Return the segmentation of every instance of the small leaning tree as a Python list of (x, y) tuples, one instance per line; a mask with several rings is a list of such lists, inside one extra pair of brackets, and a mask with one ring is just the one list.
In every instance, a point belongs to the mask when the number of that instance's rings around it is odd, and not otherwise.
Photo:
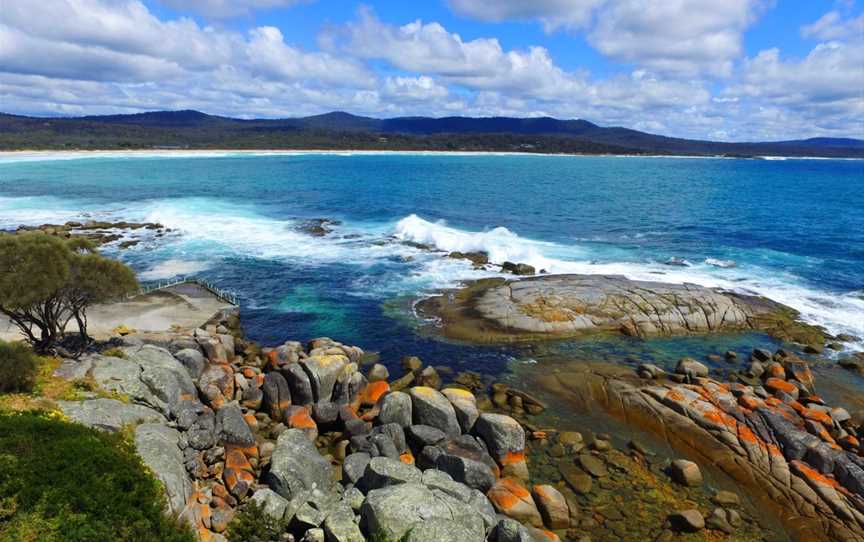
[(138, 284), (134, 273), (126, 264), (101, 256), (92, 243), (80, 238), (62, 239), (39, 232), (18, 235), (0, 234), (0, 312), (13, 322), (38, 353), (54, 352), (65, 336), (67, 326), (74, 320), (77, 326), (79, 338), (77, 349), (80, 354), (91, 342), (87, 330), (87, 309), (93, 305), (119, 299), (138, 290)]

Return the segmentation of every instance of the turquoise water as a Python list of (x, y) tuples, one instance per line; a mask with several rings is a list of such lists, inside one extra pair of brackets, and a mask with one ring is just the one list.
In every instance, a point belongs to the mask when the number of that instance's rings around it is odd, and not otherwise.
[[(554, 156), (302, 154), (257, 156), (214, 153), (195, 157), (105, 157), (76, 159), (0, 157), (0, 228), (86, 218), (159, 221), (175, 231), (165, 238), (144, 237), (144, 243), (120, 254), (149, 282), (186, 274), (207, 278), (240, 295), (248, 334), (265, 343), (327, 335), (377, 351), (389, 362), (404, 354), (419, 354), (434, 363), (495, 371), (525, 352), (449, 344), (419, 331), (411, 304), (424, 295), (495, 272), (472, 270), (467, 263), (442, 257), (449, 250), (488, 250), (493, 261), (517, 260), (551, 272), (618, 273), (635, 278), (704, 284), (763, 294), (799, 309), (806, 319), (840, 332), (864, 336), (864, 162), (844, 160), (760, 160)], [(342, 221), (331, 235), (316, 238), (297, 229), (302, 220), (318, 217)], [(638, 351), (677, 352), (674, 345), (647, 343), (633, 347)], [(743, 348), (761, 339), (743, 336), (728, 343)], [(713, 351), (717, 344), (684, 342), (687, 348)], [(686, 266), (665, 265), (671, 257), (686, 261)], [(417, 249), (416, 242), (438, 250)]]

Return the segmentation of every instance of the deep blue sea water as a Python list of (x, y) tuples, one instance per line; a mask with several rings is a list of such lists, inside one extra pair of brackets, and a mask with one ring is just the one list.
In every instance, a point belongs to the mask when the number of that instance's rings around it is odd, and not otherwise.
[[(418, 242), (444, 251), (487, 250), (493, 261), (523, 261), (550, 272), (618, 273), (637, 278), (718, 286), (763, 294), (799, 309), (806, 318), (831, 330), (864, 336), (864, 160), (761, 160), (625, 157), (512, 156), (506, 155), (318, 154), (243, 155), (236, 153), (212, 153), (198, 156), (126, 157), (0, 156), (0, 228), (86, 218), (159, 221), (175, 231), (164, 239), (146, 238), (143, 244), (119, 254), (139, 271), (142, 281), (156, 281), (183, 274), (205, 277), (240, 295), (247, 333), (266, 344), (325, 335), (381, 353), (391, 363), (404, 354), (419, 354), (432, 362), (496, 372), (516, 353), (508, 349), (450, 345), (419, 329), (411, 304), (423, 295), (492, 273), (472, 270), (469, 264), (411, 245)], [(623, 343), (605, 350), (661, 358), (701, 346), (690, 340)], [(343, 221), (330, 236), (316, 238), (297, 229), (302, 220), (320, 217)], [(744, 348), (760, 338), (729, 338)], [(701, 347), (710, 352), (728, 345), (705, 341)], [(671, 257), (687, 261), (687, 266), (665, 265)]]

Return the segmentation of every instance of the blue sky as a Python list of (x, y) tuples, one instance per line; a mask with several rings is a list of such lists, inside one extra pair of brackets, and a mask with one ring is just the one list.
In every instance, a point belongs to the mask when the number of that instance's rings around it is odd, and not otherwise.
[(0, 22), (0, 106), (6, 112), (43, 115), (76, 115), (192, 108), (215, 114), (245, 117), (291, 117), (339, 110), (379, 117), (407, 115), (540, 116), (584, 118), (600, 124), (624, 126), (674, 136), (727, 140), (774, 140), (824, 135), (864, 137), (864, 11), (855, 1), (750, 0), (430, 0), (424, 1), (214, 0), (3, 0)]

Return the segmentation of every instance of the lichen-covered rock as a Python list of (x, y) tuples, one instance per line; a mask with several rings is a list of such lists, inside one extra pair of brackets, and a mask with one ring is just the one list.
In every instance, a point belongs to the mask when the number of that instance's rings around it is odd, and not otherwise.
[(489, 491), (487, 495), (495, 508), (498, 512), (518, 521), (539, 527), (543, 525), (542, 518), (532, 497), (530, 492), (518, 483), (510, 479), (505, 478), (498, 481)]
[(270, 469), (265, 480), (271, 488), (282, 496), (289, 500), (301, 492), (310, 491), (315, 488), (323, 490), (332, 487), (332, 468), (329, 462), (319, 454), (313, 443), (309, 440), (304, 432), (298, 429), (288, 429), (279, 436), (275, 449), (271, 458)]
[(521, 461), (524, 457), (525, 443), (525, 432), (520, 423), (508, 415), (489, 413), (485, 413), (480, 415), (475, 424), (474, 429), (477, 435), (481, 437), (488, 447), (490, 454), (499, 461), (508, 461), (518, 457)]
[(554, 530), (565, 529), (570, 526), (570, 512), (568, 504), (563, 495), (553, 486), (548, 485), (535, 485), (532, 492), (535, 502), (543, 519), (543, 523), (550, 529)]
[(794, 337), (805, 343), (815, 342), (810, 336), (821, 337), (821, 332), (811, 327), (797, 329), (790, 315), (792, 310), (764, 299), (740, 295), (696, 285), (631, 280), (621, 276), (583, 275), (544, 275), (519, 280), (489, 279), (478, 281), (453, 295), (444, 295), (426, 300), (419, 305), (421, 310), (433, 313), (442, 319), (445, 334), (457, 338), (488, 342), (527, 340), (539, 337), (564, 338), (599, 332), (617, 332), (633, 336), (670, 335), (749, 329), (762, 329), (785, 339)]
[(413, 414), (411, 397), (407, 393), (396, 391), (391, 391), (382, 397), (380, 404), (380, 412), (377, 419), (383, 424), (392, 423), (396, 423), (403, 427), (407, 427), (412, 424)]
[(282, 520), (289, 505), (289, 501), (269, 488), (263, 488), (256, 491), (251, 497), (251, 501), (259, 505), (267, 516), (276, 521)]
[(134, 439), (136, 450), (144, 463), (162, 484), (166, 491), (168, 509), (171, 514), (178, 515), (182, 512), (192, 492), (192, 485), (183, 463), (183, 455), (178, 446), (181, 435), (178, 431), (160, 424), (147, 423), (138, 426), (135, 430), (135, 435)]
[(380, 456), (371, 459), (366, 468), (364, 474), (359, 482), (361, 489), (371, 490), (378, 489), (392, 485), (407, 483), (419, 483), (421, 479), (421, 471), (412, 465), (408, 465), (396, 459)]
[(320, 355), (301, 360), (300, 364), (308, 375), (315, 401), (330, 401), (332, 397), (334, 387), (339, 376), (342, 371), (349, 362), (347, 356), (341, 355)]
[(453, 406), (447, 398), (440, 392), (428, 387), (418, 386), (410, 389), (409, 393), (412, 400), (413, 420), (415, 424), (432, 426), (442, 431), (449, 436), (453, 437), (461, 434), (461, 429)]
[(265, 375), (263, 384), (261, 390), (263, 394), (262, 401), (262, 405), (264, 409), (273, 420), (280, 421), (284, 420), (284, 413), (291, 405), (291, 398), (290, 389), (287, 382), (280, 372), (270, 372)]
[(388, 540), (398, 540), (414, 529), (434, 519), (442, 519), (451, 522), (451, 528), (460, 534), (465, 542), (480, 541), (485, 540), (485, 528), (483, 520), (476, 512), (448, 494), (428, 488), (418, 483), (404, 483), (370, 491), (361, 509), (361, 514), (367, 533), (375, 533)]
[(474, 395), (469, 391), (457, 388), (449, 388), (442, 390), (442, 394), (450, 401), (453, 406), (462, 431), (464, 433), (468, 433), (472, 430), (475, 423), (479, 416), (479, 412)]
[(235, 403), (230, 403), (218, 410), (216, 414), (216, 426), (219, 442), (226, 444), (231, 444), (246, 447), (255, 445), (255, 440), (254, 435), (244, 417), (239, 405)]
[(112, 432), (120, 431), (123, 427), (145, 423), (166, 423), (165, 418), (158, 412), (146, 406), (126, 403), (113, 399), (102, 398), (82, 401), (58, 401), (59, 409), (71, 420), (84, 425), (105, 431)]

